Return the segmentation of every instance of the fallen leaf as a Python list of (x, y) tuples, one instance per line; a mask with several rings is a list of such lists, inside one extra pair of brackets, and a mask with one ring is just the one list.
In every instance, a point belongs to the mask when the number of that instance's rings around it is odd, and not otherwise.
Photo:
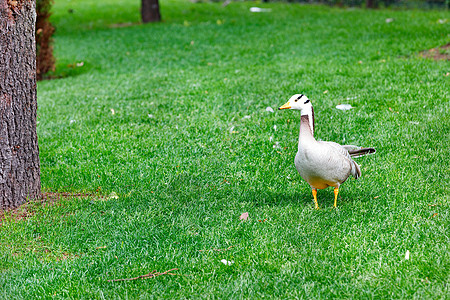
[(246, 212), (242, 214), (241, 215), (239, 218), (240, 220), (244, 220), (244, 221), (248, 219), (249, 215), (249, 214), (250, 213)]
[(425, 283), (429, 283), (428, 277), (424, 278), (426, 279), (421, 279), (421, 281)]
[(257, 220), (262, 223), (268, 220), (267, 218), (263, 220)]
[(434, 217), (435, 217), (439, 214), (437, 213), (435, 213), (431, 216)]

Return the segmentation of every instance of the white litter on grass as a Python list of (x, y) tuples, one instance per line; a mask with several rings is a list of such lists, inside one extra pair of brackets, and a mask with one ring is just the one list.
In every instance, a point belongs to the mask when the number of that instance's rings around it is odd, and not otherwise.
[(154, 118), (154, 115), (152, 114), (148, 114), (149, 119), (150, 118)]
[(273, 128), (276, 132), (277, 130), (277, 125), (274, 125)]
[(113, 116), (115, 113), (115, 111), (112, 107), (110, 110)]
[(356, 97), (347, 97), (346, 100), (353, 100), (358, 98), (358, 96), (354, 96)]
[(234, 131), (235, 127), (236, 126), (232, 126), (229, 130), (230, 134), (231, 133)]
[(270, 136), (269, 139), (269, 141), (273, 141), (273, 136)]
[(409, 260), (410, 258), (410, 252), (408, 249), (405, 254), (405, 260)]
[(223, 260), (219, 261), (226, 265), (230, 266), (235, 263), (233, 262), (235, 261), (229, 261), (225, 259), (221, 259)]
[(250, 115), (246, 115), (241, 119), (249, 119), (252, 117)]
[(438, 22), (439, 24), (443, 24), (447, 23), (448, 20), (446, 19), (439, 19)]
[(349, 110), (353, 108), (350, 104), (340, 104), (336, 106), (337, 109), (342, 110)]
[(274, 149), (281, 149), (280, 143), (279, 142), (275, 142), (275, 144), (273, 146)]
[(267, 112), (274, 113), (274, 112), (273, 108), (269, 107), (267, 107), (266, 110)]
[(75, 123), (77, 121), (75, 120), (70, 120), (70, 124)]
[(116, 192), (111, 192), (111, 193), (108, 197), (108, 199), (119, 199), (119, 197)]
[(263, 8), (256, 7), (252, 7), (248, 10), (250, 10), (250, 12), (255, 12), (253, 13), (260, 12), (271, 12), (271, 9)]
[(394, 21), (394, 19), (392, 18), (388, 18), (384, 21), (387, 23), (390, 23)]

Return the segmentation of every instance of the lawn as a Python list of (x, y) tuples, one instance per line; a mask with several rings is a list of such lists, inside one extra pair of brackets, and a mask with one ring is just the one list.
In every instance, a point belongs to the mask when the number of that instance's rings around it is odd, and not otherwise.
[[(77, 299), (146, 298), (421, 298), (446, 299), (450, 293), (450, 115), (449, 62), (423, 58), (418, 53), (450, 42), (449, 11), (409, 11), (347, 9), (277, 3), (236, 2), (224, 7), (219, 3), (194, 3), (178, 0), (161, 0), (162, 24), (139, 24), (139, 1), (111, 0), (55, 1), (54, 7), (56, 79), (38, 83), (38, 127), (43, 191), (48, 197), (47, 204), (31, 203), (15, 213), (7, 213), (0, 224), (0, 299), (73, 298)], [(300, 177), (294, 167), (300, 117), (297, 111), (276, 111), (294, 93), (304, 93), (313, 101), (316, 117), (316, 138), (324, 140), (375, 147), (377, 154), (357, 159), (363, 174), (359, 180), (349, 180), (340, 187), (337, 210), (333, 208), (333, 189), (318, 191), (320, 210), (315, 210), (309, 186)], [(107, 280), (136, 277), (153, 271), (162, 272), (175, 268), (174, 274), (119, 282)], [(250, 13), (251, 6), (270, 8), (270, 13)], [(355, 108), (344, 112), (334, 107), (345, 102)], [(51, 198), (61, 193), (75, 193), (82, 196)], [(243, 212), (250, 213), (247, 221), (238, 220)]]

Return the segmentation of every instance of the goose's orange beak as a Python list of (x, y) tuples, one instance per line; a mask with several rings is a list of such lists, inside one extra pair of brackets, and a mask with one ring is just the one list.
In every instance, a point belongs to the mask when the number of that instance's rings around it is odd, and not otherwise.
[(291, 107), (289, 100), (287, 103), (280, 107), (279, 106), (279, 110), (284, 109), (290, 109)]

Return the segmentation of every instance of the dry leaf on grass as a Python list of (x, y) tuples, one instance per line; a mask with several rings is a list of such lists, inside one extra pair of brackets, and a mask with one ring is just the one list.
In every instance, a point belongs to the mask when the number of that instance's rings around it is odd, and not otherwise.
[(248, 219), (249, 215), (249, 213), (247, 212), (243, 213), (242, 213), (239, 218), (240, 220), (244, 220), (244, 221)]

